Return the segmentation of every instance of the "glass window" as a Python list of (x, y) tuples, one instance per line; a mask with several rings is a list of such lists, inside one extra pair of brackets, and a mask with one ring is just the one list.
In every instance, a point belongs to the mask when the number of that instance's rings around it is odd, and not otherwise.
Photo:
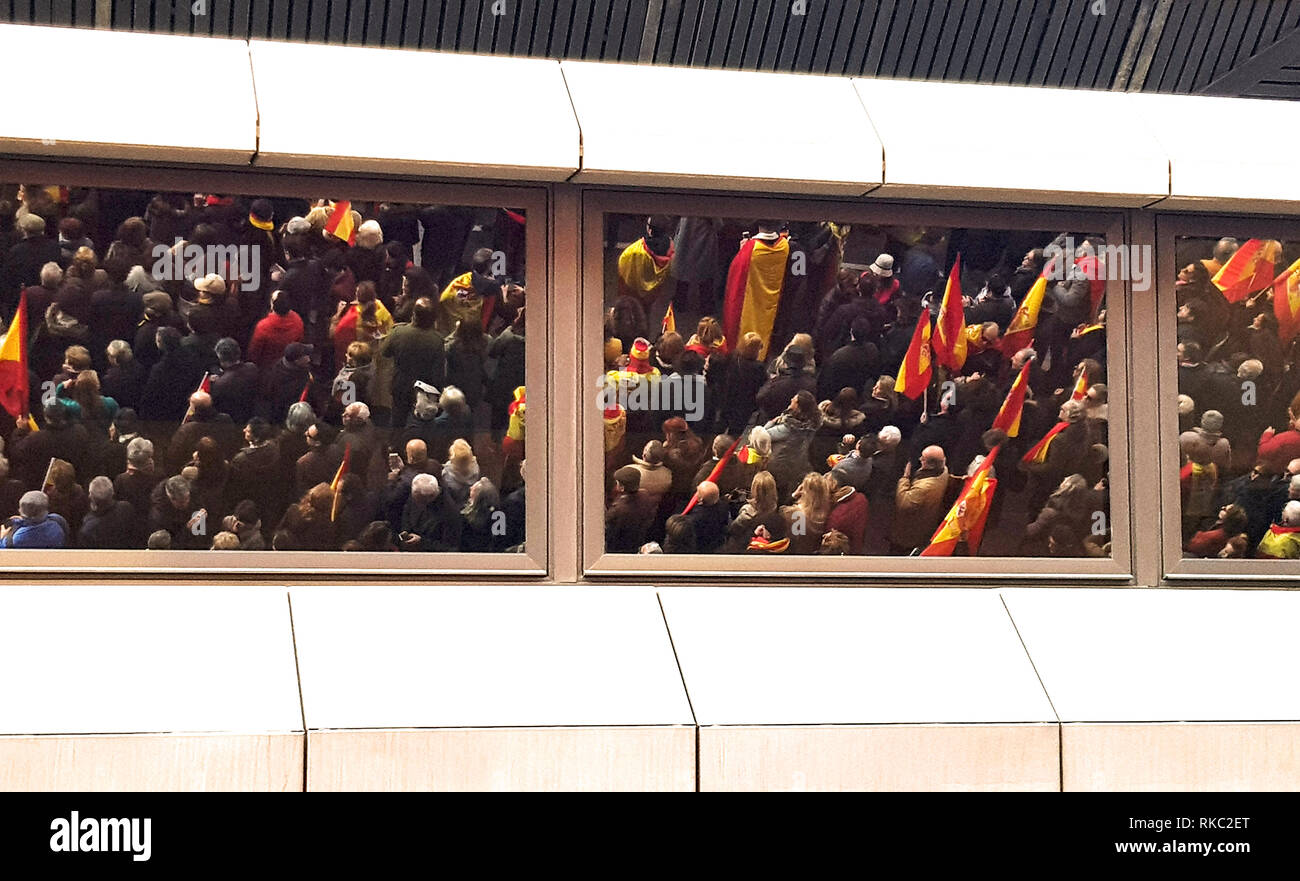
[(605, 553), (872, 556), (1111, 557), (1107, 384), (1106, 245), (1098, 230), (1020, 229), (717, 217), (610, 213), (603, 223), (604, 372), (597, 383), (592, 419), (600, 418), (604, 443)]
[(1300, 321), (1300, 241), (1280, 235), (1277, 239), (1200, 235), (1175, 238), (1177, 326), (1178, 455), (1178, 507), (1184, 558), (1300, 558), (1300, 371), (1296, 370), (1295, 343)]
[(4, 408), (0, 514), (7, 516), (0, 539), (3, 548), (455, 552), (521, 552), (524, 543), (525, 285), (525, 211), (521, 208), (272, 197), (251, 193), (186, 193), (0, 183), (0, 309), (6, 334), (0, 354), (0, 403)]

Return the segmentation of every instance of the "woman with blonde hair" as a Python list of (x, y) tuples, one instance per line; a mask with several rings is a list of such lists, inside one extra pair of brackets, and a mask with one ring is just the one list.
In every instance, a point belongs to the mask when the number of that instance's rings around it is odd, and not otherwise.
[(752, 479), (748, 500), (728, 527), (728, 539), (722, 550), (727, 553), (744, 553), (757, 528), (763, 527), (772, 535), (785, 536), (785, 524), (778, 507), (778, 496), (775, 480), (768, 471), (759, 471)]
[(480, 477), (479, 465), (469, 443), (462, 438), (458, 438), (451, 443), (447, 460), (443, 468), (441, 478), (442, 488), (447, 494), (449, 502), (458, 510), (464, 507), (469, 500), (470, 488)]
[(825, 478), (816, 472), (808, 472), (792, 495), (795, 504), (781, 508), (781, 514), (791, 541), (791, 552), (797, 554), (814, 554), (820, 549), (831, 507), (830, 490)]
[(721, 418), (723, 422), (722, 429), (733, 436), (740, 434), (751, 424), (751, 417), (755, 411), (757, 394), (766, 381), (766, 374), (762, 363), (759, 359), (763, 348), (763, 340), (757, 333), (749, 332), (741, 337), (727, 365), (725, 379), (722, 384)]

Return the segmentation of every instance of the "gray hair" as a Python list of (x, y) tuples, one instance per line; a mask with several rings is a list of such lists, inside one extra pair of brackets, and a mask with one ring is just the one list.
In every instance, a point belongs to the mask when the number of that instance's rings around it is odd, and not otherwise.
[(1300, 501), (1293, 500), (1286, 503), (1283, 509), (1281, 519), (1282, 524), (1286, 526), (1300, 526)]
[(107, 356), (118, 363), (129, 363), (133, 358), (133, 352), (130, 344), (123, 340), (119, 339), (111, 340), (106, 349)]
[(168, 478), (165, 484), (165, 493), (170, 501), (175, 502), (189, 498), (191, 490), (190, 482), (178, 474)]
[(344, 416), (354, 416), (363, 420), (370, 420), (370, 408), (363, 402), (357, 401), (347, 406), (344, 411)]
[(896, 426), (890, 425), (886, 425), (880, 429), (877, 435), (877, 440), (883, 445), (894, 447), (901, 443), (902, 438), (900, 429)]
[(440, 407), (444, 410), (459, 413), (464, 412), (468, 407), (465, 395), (463, 391), (454, 385), (448, 385), (442, 391), (439, 400)]
[(412, 481), (411, 488), (412, 495), (426, 496), (430, 498), (437, 498), (441, 491), (441, 488), (435, 476), (427, 473), (420, 473), (415, 476)]
[(305, 432), (317, 419), (310, 403), (303, 401), (299, 401), (292, 404), (288, 410), (285, 421), (286, 428), (292, 431)]
[(130, 465), (142, 466), (152, 459), (154, 455), (154, 447), (152, 441), (146, 438), (134, 438), (127, 444), (127, 460)]
[(92, 479), (88, 487), (88, 494), (92, 506), (104, 506), (114, 501), (114, 489), (112, 481), (106, 476), (100, 475)]
[(1290, 478), (1289, 487), (1289, 495), (1291, 499), (1300, 499), (1300, 475), (1295, 475)]
[(41, 286), (50, 289), (57, 287), (63, 280), (64, 274), (62, 269), (57, 262), (51, 261), (44, 264), (41, 269), (39, 277)]
[(48, 497), (44, 492), (37, 490), (26, 492), (19, 500), (19, 512), (23, 518), (34, 520), (44, 519), (49, 514), (49, 502)]
[(131, 291), (142, 294), (154, 292), (159, 289), (142, 265), (135, 265), (129, 271), (125, 280), (125, 286)]

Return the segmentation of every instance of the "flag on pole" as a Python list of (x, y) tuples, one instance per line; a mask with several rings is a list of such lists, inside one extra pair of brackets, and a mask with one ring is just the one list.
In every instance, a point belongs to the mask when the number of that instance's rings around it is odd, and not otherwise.
[(27, 320), (27, 296), (25, 291), (20, 294), (18, 308), (0, 347), (0, 404), (13, 416), (20, 419), (29, 413), (29, 383), (27, 343), (28, 339)]
[[(201, 382), (195, 392), (195, 394), (202, 393), (211, 393), (211, 374), (205, 373)], [(191, 402), (182, 423), (188, 423), (193, 417), (195, 413), (193, 402)]]
[(932, 374), (930, 338), (931, 334), (930, 316), (928, 310), (922, 309), (909, 347), (900, 366), (895, 385), (895, 391), (915, 400), (928, 388)]
[(958, 253), (948, 277), (934, 332), (934, 360), (954, 371), (960, 370), (964, 364), (967, 353), (967, 337), (959, 275), (960, 255)]
[(1282, 250), (1280, 241), (1250, 239), (1237, 250), (1214, 276), (1212, 282), (1230, 303), (1235, 303), (1268, 286), (1273, 280), (1274, 265)]
[(1022, 462), (1040, 464), (1046, 461), (1049, 447), (1057, 435), (1071, 424), (1063, 421), (1058, 423), (1045, 434), (1043, 438), (1030, 449), (1022, 458)]
[(333, 495), (331, 507), (331, 522), (335, 521), (341, 506), (341, 484), (344, 477), (350, 472), (350, 443), (345, 448), (345, 452), (342, 460), (330, 485)]
[(299, 402), (306, 402), (314, 379), (314, 377), (309, 373), (308, 377), (301, 394), (300, 395)]
[(350, 246), (355, 244), (356, 238), (356, 230), (350, 201), (346, 200), (333, 203), (333, 210), (324, 227), (325, 232), (347, 242)]
[(676, 332), (675, 316), (672, 304), (670, 303), (663, 319), (661, 327), (661, 334), (665, 334), (671, 332)]
[[(709, 474), (707, 481), (716, 483), (717, 478), (720, 476), (728, 461), (739, 445), (740, 437), (737, 437)], [(684, 515), (688, 514), (699, 501), (698, 489), (692, 496), (682, 513)]]
[(1281, 343), (1285, 346), (1300, 332), (1300, 260), (1297, 260), (1273, 281), (1273, 300), (1274, 312), (1279, 325), (1278, 336)]
[(1032, 346), (1041, 306), (1046, 292), (1047, 278), (1041, 275), (1035, 282), (1015, 313), (1000, 343), (1002, 353), (1010, 359), (1018, 350)]
[(1070, 401), (1082, 401), (1086, 397), (1089, 384), (1089, 380), (1086, 368), (1081, 368), (1080, 373), (1071, 395)]
[(999, 429), (1005, 432), (1009, 438), (1018, 436), (1028, 384), (1028, 375), (1033, 362), (1027, 361), (1015, 378), (1007, 395), (992, 425), (992, 429)]
[(971, 477), (966, 482), (956, 501), (936, 530), (926, 548), (921, 551), (920, 556), (951, 556), (964, 532), (970, 555), (976, 555), (982, 538), (997, 482), (995, 478), (989, 478), (989, 472), (1001, 448), (1000, 443), (987, 455)]

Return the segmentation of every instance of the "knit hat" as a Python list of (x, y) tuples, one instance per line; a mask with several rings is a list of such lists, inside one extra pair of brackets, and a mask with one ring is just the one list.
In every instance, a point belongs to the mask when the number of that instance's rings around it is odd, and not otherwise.
[(662, 427), (666, 435), (672, 435), (683, 434), (687, 432), (688, 426), (685, 419), (681, 417), (672, 417), (664, 422)]
[(173, 303), (170, 294), (160, 291), (143, 294), (142, 303), (145, 310), (155, 316), (170, 314), (173, 308)]
[(269, 221), (273, 219), (274, 215), (274, 209), (270, 200), (264, 198), (260, 198), (253, 201), (250, 207), (250, 215), (262, 221)]
[(635, 466), (628, 465), (622, 467), (615, 471), (613, 476), (615, 481), (623, 485), (625, 491), (631, 493), (636, 492), (640, 489), (641, 473)]
[(298, 342), (288, 344), (284, 351), (284, 357), (285, 361), (292, 362), (304, 356), (309, 356), (313, 354), (315, 348), (310, 344)]
[(794, 369), (802, 369), (806, 363), (806, 352), (801, 346), (791, 346), (784, 351), (783, 359), (787, 367)]
[(641, 374), (650, 373), (652, 368), (649, 362), (650, 344), (645, 338), (639, 337), (633, 342), (630, 352), (628, 370), (635, 373)]
[(1208, 432), (1217, 433), (1221, 432), (1224, 422), (1224, 418), (1223, 414), (1215, 410), (1208, 410), (1203, 413), (1201, 420), (1201, 428)]
[(613, 368), (623, 352), (623, 345), (621, 340), (615, 337), (609, 337), (604, 344), (604, 362), (607, 368)]
[(869, 268), (876, 275), (883, 278), (889, 278), (893, 276), (894, 270), (894, 259), (891, 254), (883, 253), (877, 257), (875, 261)]

